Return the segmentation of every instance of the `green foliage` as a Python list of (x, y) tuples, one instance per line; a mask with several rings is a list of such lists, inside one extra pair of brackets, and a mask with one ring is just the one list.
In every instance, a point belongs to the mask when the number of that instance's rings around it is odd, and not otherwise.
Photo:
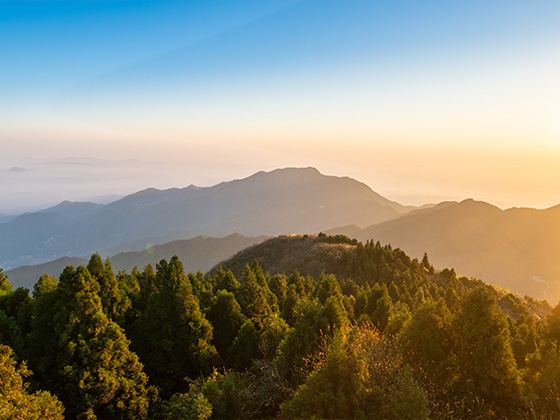
[(225, 290), (229, 292), (235, 293), (239, 289), (240, 285), (231, 270), (224, 272), (220, 267), (215, 276), (214, 281), (216, 290)]
[(26, 391), (27, 384), (22, 381), (32, 373), (27, 368), (24, 362), (16, 369), (16, 364), (13, 358), (13, 352), (11, 348), (0, 344), (0, 419), (59, 420), (63, 419), (64, 408), (58, 399), (49, 393), (44, 391), (40, 391), (30, 394)]
[[(212, 278), (199, 272), (186, 275), (177, 256), (139, 271), (114, 275), (109, 262), (94, 254), (87, 267), (66, 267), (59, 281), (44, 274), (35, 285), (32, 298), (26, 289), (13, 290), (0, 269), (0, 343), (9, 344), (17, 353), (1, 356), (12, 385), (24, 390), (19, 402), (12, 398), (8, 406), (11, 414), (18, 403), (29, 418), (38, 418), (22, 407), (61, 407), (48, 393), (26, 394), (22, 379), (27, 373), (24, 363), (16, 370), (14, 360), (27, 360), (35, 373), (29, 389), (45, 389), (59, 396), (71, 418), (237, 418), (250, 419), (282, 417), (297, 418), (423, 419), (486, 418), (560, 418), (560, 305), (552, 310), (547, 304), (494, 289), (477, 280), (457, 276), (452, 268), (436, 272), (425, 255), (421, 262), (396, 249), (369, 241), (364, 245), (347, 238), (322, 235), (318, 238), (282, 238), (266, 251), (267, 265), (278, 255), (279, 265), (288, 254), (290, 271), (300, 258), (302, 271), (265, 273), (259, 263), (258, 249), (252, 251), (253, 262), (234, 272), (217, 268)], [(283, 253), (282, 246), (295, 245), (291, 253)]]
[(0, 296), (2, 296), (12, 291), (12, 287), (10, 283), (8, 281), (8, 276), (4, 273), (2, 268), (0, 268)]
[(315, 299), (308, 299), (306, 298), (299, 301), (294, 311), (295, 319), (295, 326), (289, 333), (279, 347), (279, 353), (274, 362), (275, 366), (294, 384), (299, 384), (306, 374), (305, 358), (316, 351), (318, 343), (323, 336), (329, 329), (328, 321), (324, 315), (324, 307)]
[(229, 351), (229, 357), (232, 362), (232, 366), (237, 370), (242, 371), (250, 367), (253, 361), (261, 356), (261, 353), (259, 347), (259, 337), (254, 324), (251, 320), (247, 320), (241, 327), (238, 334), (233, 343)]
[(241, 312), (241, 308), (233, 293), (221, 288), (213, 297), (211, 307), (207, 314), (207, 317), (213, 327), (213, 342), (222, 359), (229, 361), (228, 353), (241, 327), (247, 319)]
[(207, 378), (194, 381), (190, 386), (188, 395), (193, 396), (203, 395), (211, 405), (212, 409), (213, 418), (224, 419), (236, 419), (245, 417), (247, 397), (246, 391), (248, 384), (248, 377), (246, 373), (240, 373), (233, 371), (221, 373), (215, 370)]
[(518, 415), (519, 408), (523, 408), (521, 377), (516, 364), (510, 344), (510, 336), (507, 322), (504, 316), (499, 310), (494, 292), (485, 287), (479, 287), (471, 292), (464, 300), (456, 320), (456, 327), (459, 343), (457, 354), (458, 361), (459, 377), (457, 386), (466, 393), (482, 398), (489, 405), (491, 410), (496, 410), (504, 414)]
[(290, 328), (284, 320), (276, 314), (274, 314), (264, 319), (261, 328), (259, 349), (263, 357), (267, 362), (271, 362), (276, 356), (280, 345), (286, 337), (290, 330)]
[(405, 366), (403, 373), (394, 384), (390, 386), (389, 391), (388, 418), (398, 420), (427, 420), (430, 412), (427, 399), (425, 393), (416, 381), (413, 379), (412, 372), (409, 366)]
[(168, 263), (163, 259), (157, 266), (156, 283), (157, 291), (150, 296), (145, 311), (131, 328), (131, 335), (135, 349), (143, 361), (151, 382), (161, 388), (164, 397), (168, 397), (177, 392), (184, 392), (186, 386), (185, 377), (194, 378), (210, 370), (217, 352), (211, 343), (212, 327), (201, 311), (198, 301), (192, 292), (192, 287), (177, 257), (173, 257)]
[(96, 415), (103, 417), (129, 417), (144, 418), (147, 413), (148, 402), (146, 386), (147, 380), (137, 356), (129, 350), (129, 343), (120, 327), (105, 315), (100, 299), (96, 292), (98, 287), (86, 268), (80, 266), (73, 276), (61, 278), (59, 288), (62, 296), (67, 296), (66, 306), (60, 309), (67, 313), (65, 323), (54, 327), (58, 337), (58, 348), (61, 353), (57, 357), (59, 387), (62, 391), (63, 399), (70, 413), (86, 418)]
[(88, 264), (87, 268), (92, 278), (96, 280), (99, 285), (98, 294), (101, 300), (102, 306), (105, 313), (111, 320), (119, 321), (122, 316), (131, 305), (131, 303), (126, 294), (119, 286), (111, 266), (109, 258), (103, 263), (98, 253), (92, 255)]
[(392, 342), (386, 340), (370, 323), (351, 329), (340, 329), (325, 350), (316, 354), (314, 368), (307, 377), (305, 383), (299, 387), (293, 399), (282, 404), (282, 416), (288, 418), (323, 418), (328, 419), (351, 418), (362, 418), (373, 415), (391, 419), (402, 418), (426, 419), (429, 412), (424, 391), (412, 377), (411, 369), (403, 369), (400, 359)]
[(99, 284), (90, 274), (87, 268), (82, 266), (75, 270), (71, 267), (65, 268), (58, 285), (45, 275), (35, 289), (36, 303), (34, 309), (33, 332), (30, 338), (33, 350), (30, 358), (44, 382), (47, 377), (50, 390), (60, 396), (70, 416), (81, 418), (109, 417), (144, 418), (147, 414), (148, 401), (146, 388), (147, 380), (137, 356), (129, 350), (129, 342), (121, 328), (107, 317), (98, 294)]
[(10, 347), (16, 350), (18, 354), (22, 354), (24, 347), (24, 338), (16, 321), (13, 317), (7, 316), (4, 311), (0, 310), (0, 343)]
[(256, 324), (260, 325), (261, 320), (273, 313), (268, 297), (269, 291), (268, 286), (261, 269), (258, 265), (251, 266), (247, 265), (244, 271), (240, 282), (241, 284), (237, 292), (236, 296), (242, 308), (242, 312)]
[(453, 351), (455, 347), (451, 314), (444, 303), (430, 300), (421, 305), (414, 314), (411, 320), (399, 336), (399, 342), (403, 350), (403, 354), (408, 362), (418, 370), (423, 371), (429, 381), (439, 383), (442, 387), (442, 393), (446, 393), (445, 389), (451, 380), (454, 369), (454, 355)]
[(358, 359), (347, 352), (343, 347), (343, 339), (337, 339), (328, 353), (324, 364), (311, 372), (305, 384), (300, 386), (293, 400), (282, 405), (282, 416), (289, 418), (309, 418), (316, 417), (328, 419), (356, 418), (358, 411), (365, 403), (367, 393), (365, 388), (363, 367)]
[(203, 394), (192, 395), (190, 394), (174, 394), (166, 404), (164, 410), (165, 418), (169, 420), (206, 420), (210, 418), (212, 414), (212, 406)]

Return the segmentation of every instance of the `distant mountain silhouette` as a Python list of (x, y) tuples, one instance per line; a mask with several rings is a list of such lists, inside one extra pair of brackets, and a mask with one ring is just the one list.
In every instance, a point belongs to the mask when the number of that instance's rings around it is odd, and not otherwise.
[[(120, 253), (110, 257), (111, 264), (115, 273), (126, 270), (129, 274), (136, 265), (141, 272), (146, 265), (151, 264), (155, 269), (155, 264), (164, 259), (168, 260), (176, 254), (182, 262), (186, 272), (206, 272), (219, 262), (232, 256), (241, 250), (264, 241), (267, 237), (247, 237), (237, 234), (233, 234), (224, 238), (196, 237), (191, 239), (175, 241), (160, 245), (155, 245), (144, 251)], [(14, 288), (21, 287), (32, 289), (34, 284), (40, 277), (44, 273), (58, 277), (67, 265), (79, 266), (88, 264), (88, 259), (64, 257), (53, 261), (37, 265), (19, 267), (5, 272)]]
[(502, 210), (487, 203), (468, 199), (459, 203), (452, 202), (439, 204), (431, 209), (413, 211), (399, 218), (358, 230), (350, 226), (326, 231), (331, 234), (338, 233), (346, 234), (361, 241), (372, 240), (400, 248), (413, 257), (421, 258), (426, 251), (430, 260), (437, 268), (453, 267), (461, 274), (480, 278), (486, 282), (502, 286), (522, 295), (527, 294), (536, 298), (545, 298), (555, 304), (560, 298), (560, 262), (558, 258), (558, 245), (560, 241), (560, 205), (544, 210), (522, 208)]
[(172, 256), (177, 255), (181, 261), (186, 272), (205, 272), (212, 268), (216, 263), (232, 256), (241, 250), (264, 241), (267, 237), (263, 236), (255, 237), (248, 237), (238, 234), (233, 234), (223, 238), (216, 238), (199, 236), (191, 239), (174, 241), (160, 245), (156, 245), (144, 251), (136, 252), (126, 252), (110, 257), (111, 264), (115, 272), (125, 270), (130, 272), (136, 265), (140, 271), (147, 264), (154, 265), (163, 259), (169, 260)]
[(150, 188), (128, 196), (107, 205), (65, 202), (45, 210), (23, 215), (0, 226), (0, 267), (7, 269), (23, 265), (40, 263), (65, 256), (87, 257), (97, 250), (113, 254), (126, 250), (137, 251), (144, 249), (150, 243), (161, 243), (203, 235), (222, 237), (235, 233), (251, 236), (293, 233), (314, 233), (337, 226), (352, 224), (363, 227), (396, 218), (412, 209), (391, 201), (372, 191), (367, 185), (347, 177), (324, 176), (314, 168), (288, 168), (265, 172), (259, 172), (247, 178), (223, 183), (207, 188), (191, 186), (181, 189), (158, 190)]
[(87, 259), (75, 257), (63, 257), (46, 263), (35, 265), (28, 265), (19, 267), (5, 272), (8, 277), (9, 281), (13, 288), (24, 287), (33, 290), (33, 286), (43, 274), (53, 275), (58, 278), (66, 266), (71, 265), (75, 267), (82, 265), (87, 265), (88, 261)]

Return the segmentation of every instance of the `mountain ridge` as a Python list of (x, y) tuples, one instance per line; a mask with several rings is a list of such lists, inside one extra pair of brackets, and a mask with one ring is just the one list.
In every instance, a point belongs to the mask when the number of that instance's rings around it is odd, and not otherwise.
[[(241, 250), (260, 243), (267, 239), (267, 237), (247, 237), (237, 234), (233, 234), (223, 238), (214, 238), (201, 236), (189, 239), (173, 241), (160, 245), (154, 245), (142, 251), (130, 252), (123, 252), (109, 256), (112, 268), (116, 272), (125, 271), (130, 273), (134, 267), (142, 269), (150, 263), (153, 267), (163, 259), (169, 260), (176, 254), (183, 263), (185, 271), (195, 272), (200, 271), (205, 272), (209, 270), (220, 261), (229, 258)], [(90, 258), (66, 257), (61, 258), (41, 264), (30, 266), (21, 266), (5, 272), (14, 287), (24, 287), (31, 290), (42, 274), (52, 275), (58, 278), (66, 266), (71, 265), (75, 266), (86, 265)]]
[(560, 299), (560, 266), (556, 263), (557, 257), (555, 251), (560, 240), (560, 206), (554, 206), (547, 209), (513, 208), (503, 210), (487, 203), (470, 199), (457, 203), (448, 203), (423, 211), (413, 211), (398, 218), (370, 226), (364, 229), (343, 227), (325, 231), (330, 234), (338, 233), (347, 234), (361, 241), (374, 240), (400, 248), (413, 257), (420, 258), (426, 251), (435, 267), (453, 267), (465, 276), (476, 277), (512, 290), (522, 295), (527, 294), (536, 298), (545, 298), (555, 302)]
[(293, 233), (314, 233), (344, 224), (354, 224), (362, 227), (395, 218), (413, 209), (382, 197), (365, 184), (351, 178), (323, 175), (316, 168), (280, 168), (269, 172), (260, 171), (246, 178), (223, 182), (210, 187), (192, 186), (162, 190), (147, 188), (105, 205), (63, 202), (48, 209), (23, 215), (0, 226), (0, 236), (5, 240), (0, 245), (0, 266), (8, 269), (23, 265), (35, 264), (66, 256), (86, 257), (97, 250), (108, 249), (117, 254), (122, 244), (136, 243), (134, 251), (142, 249), (156, 238), (186, 239), (202, 235), (222, 237), (235, 233), (251, 236)]

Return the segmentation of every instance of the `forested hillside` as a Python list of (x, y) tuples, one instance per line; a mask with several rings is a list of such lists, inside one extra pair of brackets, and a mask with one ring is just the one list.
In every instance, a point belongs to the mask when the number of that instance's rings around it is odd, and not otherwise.
[(526, 208), (514, 208), (503, 210), (485, 202), (470, 200), (465, 200), (459, 203), (444, 202), (430, 209), (417, 210), (397, 219), (374, 225), (364, 229), (350, 228), (336, 229), (328, 233), (342, 233), (363, 241), (373, 237), (385, 244), (389, 243), (404, 250), (413, 257), (421, 258), (424, 252), (428, 252), (435, 267), (454, 267), (456, 271), (465, 275), (481, 278), (488, 282), (502, 286), (522, 295), (527, 295), (557, 303), (560, 299), (560, 267), (556, 251), (560, 238), (560, 205), (542, 210)]
[(58, 279), (44, 275), (31, 292), (21, 288), (14, 290), (0, 270), (0, 417), (11, 418), (17, 413), (29, 412), (28, 418), (58, 418), (251, 419), (269, 418), (454, 419), (557, 419), (560, 415), (557, 390), (560, 383), (560, 306), (552, 308), (547, 303), (520, 297), (474, 279), (457, 276), (453, 269), (435, 270), (426, 254), (422, 260), (412, 259), (401, 250), (369, 241), (364, 244), (346, 237), (321, 235), (277, 237), (244, 251), (207, 273), (185, 273), (178, 257), (115, 275), (109, 262), (94, 254), (86, 266), (67, 267)]

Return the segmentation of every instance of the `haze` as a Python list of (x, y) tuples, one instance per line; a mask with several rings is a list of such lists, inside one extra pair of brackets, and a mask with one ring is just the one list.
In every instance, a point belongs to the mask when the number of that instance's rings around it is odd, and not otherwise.
[(486, 1), (450, 2), (321, 0), (297, 1), (160, 1), (0, 2), (0, 213), (18, 212), (51, 205), (65, 199), (103, 201), (148, 187), (167, 188), (194, 184), (205, 186), (279, 167), (314, 166), (326, 174), (350, 176), (365, 182), (382, 195), (408, 205), (471, 197), (504, 206), (548, 207), (560, 203), (560, 3), (553, 1)]

